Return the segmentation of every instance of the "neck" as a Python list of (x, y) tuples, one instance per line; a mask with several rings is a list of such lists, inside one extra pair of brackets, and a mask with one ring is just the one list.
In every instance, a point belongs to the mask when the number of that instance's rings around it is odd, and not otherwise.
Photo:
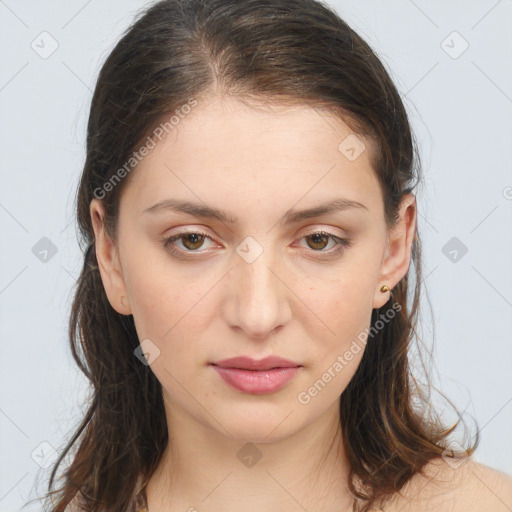
[[(222, 428), (214, 429), (190, 416), (175, 403), (171, 404), (168, 395), (164, 399), (169, 430), (169, 443), (157, 469), (148, 482), (147, 489), (148, 508), (152, 512), (166, 512), (204, 510), (222, 510), (226, 512), (251, 512), (292, 510), (313, 512), (351, 510), (352, 498), (347, 488), (348, 466), (343, 447), (339, 415), (339, 399), (320, 417), (310, 424), (286, 437), (278, 437), (279, 426), (269, 435), (249, 440), (230, 437)], [(282, 422), (293, 422), (293, 413)]]

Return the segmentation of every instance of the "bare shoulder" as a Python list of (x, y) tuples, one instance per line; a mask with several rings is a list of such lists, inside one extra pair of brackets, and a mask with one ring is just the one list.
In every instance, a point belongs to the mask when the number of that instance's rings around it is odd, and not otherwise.
[(478, 462), (471, 457), (458, 464), (450, 465), (441, 458), (431, 461), (424, 470), (423, 474), (415, 475), (388, 506), (383, 508), (386, 512), (423, 512), (435, 510), (441, 512), (510, 512), (512, 508), (512, 476)]

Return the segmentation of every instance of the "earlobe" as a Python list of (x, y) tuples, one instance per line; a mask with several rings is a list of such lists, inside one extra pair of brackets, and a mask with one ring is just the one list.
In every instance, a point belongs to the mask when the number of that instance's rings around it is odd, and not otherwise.
[(125, 315), (132, 314), (123, 275), (118, 256), (118, 250), (116, 245), (106, 232), (104, 223), (105, 217), (105, 212), (102, 202), (94, 197), (90, 204), (90, 213), (95, 239), (95, 248), (98, 265), (103, 285), (108, 299), (112, 307), (119, 313)]
[(380, 308), (389, 300), (389, 296), (384, 297), (380, 289), (385, 284), (392, 290), (396, 285), (407, 273), (409, 269), (411, 257), (412, 245), (416, 232), (416, 200), (414, 195), (410, 193), (404, 195), (401, 200), (399, 207), (399, 219), (393, 229), (389, 232), (388, 245), (386, 251), (386, 257), (382, 264), (378, 285), (373, 298), (373, 308)]

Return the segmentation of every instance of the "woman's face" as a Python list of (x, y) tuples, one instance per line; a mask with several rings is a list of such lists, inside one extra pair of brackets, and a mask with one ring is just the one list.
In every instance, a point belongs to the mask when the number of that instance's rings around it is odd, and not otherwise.
[[(373, 308), (382, 307), (390, 297), (379, 289), (384, 284), (392, 287), (407, 273), (415, 220), (414, 196), (406, 196), (401, 210), (402, 221), (387, 240), (382, 192), (370, 164), (370, 146), (335, 117), (306, 106), (255, 110), (235, 100), (212, 98), (206, 103), (199, 102), (139, 163), (121, 197), (117, 247), (101, 236), (101, 203), (95, 199), (90, 203), (102, 279), (112, 306), (121, 314), (133, 314), (137, 332), (152, 369), (162, 385), (168, 414), (177, 420), (195, 421), (228, 437), (263, 442), (285, 437), (338, 410), (339, 399), (360, 362)], [(211, 363), (243, 355), (257, 360), (274, 355), (291, 361), (300, 368), (286, 371), (220, 370)], [(184, 204), (190, 210), (155, 205), (167, 201)], [(346, 208), (320, 210), (336, 202)], [(164, 240), (176, 236), (165, 248)]]

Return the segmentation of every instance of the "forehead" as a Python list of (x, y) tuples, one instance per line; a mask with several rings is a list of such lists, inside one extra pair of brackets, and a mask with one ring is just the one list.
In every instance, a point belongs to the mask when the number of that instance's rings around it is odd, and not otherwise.
[(380, 188), (371, 165), (370, 142), (354, 132), (344, 121), (330, 112), (307, 105), (288, 106), (269, 104), (255, 108), (237, 100), (214, 97), (201, 101), (173, 127), (137, 165), (126, 194), (140, 214), (146, 207), (169, 196), (208, 201), (212, 199), (225, 201), (235, 193), (243, 195), (247, 200), (267, 202), (269, 207), (277, 200), (289, 208), (302, 197), (323, 198), (330, 192), (337, 192), (356, 201), (375, 200)]

